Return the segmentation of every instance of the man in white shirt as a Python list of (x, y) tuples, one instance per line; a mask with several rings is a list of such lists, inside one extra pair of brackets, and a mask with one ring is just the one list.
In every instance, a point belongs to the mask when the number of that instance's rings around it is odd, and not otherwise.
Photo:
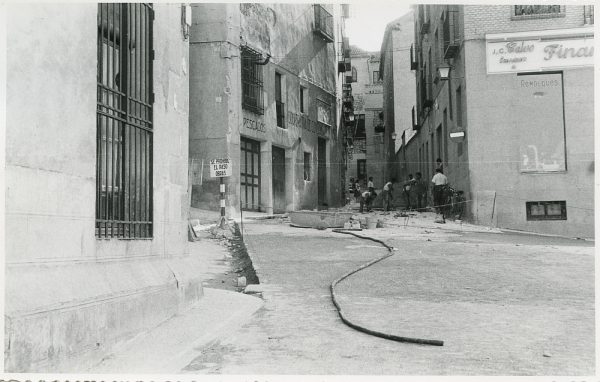
[(386, 211), (390, 211), (391, 203), (392, 199), (393, 185), (396, 181), (395, 179), (391, 179), (393, 180), (389, 181), (384, 185), (382, 193), (383, 205), (383, 210)]
[(432, 193), (433, 193), (434, 206), (437, 212), (442, 214), (442, 219), (444, 219), (443, 212), (442, 205), (445, 204), (444, 197), (444, 186), (448, 184), (447, 177), (443, 174), (441, 169), (437, 167), (436, 173), (432, 179), (433, 187)]

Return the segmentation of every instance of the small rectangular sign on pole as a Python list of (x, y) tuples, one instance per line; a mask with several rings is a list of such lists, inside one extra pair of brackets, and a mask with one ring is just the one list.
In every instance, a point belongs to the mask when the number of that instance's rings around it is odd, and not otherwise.
[(223, 158), (219, 159), (210, 159), (210, 177), (228, 177), (232, 175), (232, 166), (231, 162), (229, 158)]

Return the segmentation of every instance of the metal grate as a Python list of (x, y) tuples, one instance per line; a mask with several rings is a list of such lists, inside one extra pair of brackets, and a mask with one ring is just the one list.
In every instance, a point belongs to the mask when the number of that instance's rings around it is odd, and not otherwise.
[(263, 91), (263, 71), (262, 67), (259, 63), (261, 58), (261, 54), (246, 46), (241, 46), (241, 63), (242, 86), (242, 107), (245, 109), (260, 115), (264, 114)]
[(138, 3), (134, 4), (100, 3), (98, 9), (97, 118), (96, 213), (96, 236), (100, 238), (151, 238), (153, 234), (152, 192), (153, 96), (152, 82), (153, 52), (152, 30), (153, 12), (151, 5)]

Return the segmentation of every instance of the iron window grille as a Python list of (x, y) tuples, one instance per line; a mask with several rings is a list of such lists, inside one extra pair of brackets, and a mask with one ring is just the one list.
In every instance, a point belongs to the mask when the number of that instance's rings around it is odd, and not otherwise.
[(154, 101), (153, 86), (153, 26), (154, 12), (151, 5), (138, 3), (121, 4), (113, 3), (99, 3), (98, 7), (97, 64), (97, 138), (95, 231), (97, 238), (119, 238), (123, 239), (152, 238), (153, 234), (153, 106)]
[(256, 114), (263, 115), (264, 113), (263, 88), (263, 67), (259, 65), (261, 58), (261, 54), (258, 52), (246, 46), (241, 46), (241, 66), (242, 88), (242, 107)]
[(530, 4), (528, 5), (514, 5), (512, 11), (512, 19), (514, 20), (527, 19), (544, 18), (565, 17), (565, 11), (564, 6), (558, 5), (534, 5)]
[(527, 220), (567, 220), (566, 201), (534, 201), (530, 202), (526, 202), (526, 208)]
[(322, 5), (318, 4), (314, 4), (314, 32), (322, 38), (328, 43), (334, 41), (333, 26), (333, 18), (332, 14), (325, 9)]

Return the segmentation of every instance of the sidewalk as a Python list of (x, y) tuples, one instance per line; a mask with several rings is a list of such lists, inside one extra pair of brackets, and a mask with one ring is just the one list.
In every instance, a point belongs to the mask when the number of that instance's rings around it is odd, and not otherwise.
[[(104, 354), (102, 360), (86, 370), (76, 370), (83, 373), (150, 373), (173, 374), (182, 372), (182, 370), (198, 352), (197, 349), (239, 328), (264, 304), (260, 298), (226, 289), (231, 289), (225, 282), (231, 283), (235, 276), (228, 263), (231, 257), (226, 247), (211, 239), (203, 239), (196, 242), (189, 242), (191, 255), (195, 257), (200, 268), (195, 270), (203, 281), (203, 296), (190, 308), (165, 321), (156, 327), (141, 333), (131, 339), (120, 342), (111, 349), (108, 354)], [(205, 285), (214, 285), (218, 288), (222, 285), (224, 289), (209, 288)]]
[(143, 333), (129, 341), (118, 346), (99, 364), (85, 371), (85, 373), (149, 373), (172, 374), (180, 373), (185, 366), (198, 354), (198, 349), (235, 330), (242, 326), (264, 303), (261, 299), (240, 293), (208, 288), (204, 288), (204, 297), (190, 310), (180, 315), (175, 316), (149, 332)]

